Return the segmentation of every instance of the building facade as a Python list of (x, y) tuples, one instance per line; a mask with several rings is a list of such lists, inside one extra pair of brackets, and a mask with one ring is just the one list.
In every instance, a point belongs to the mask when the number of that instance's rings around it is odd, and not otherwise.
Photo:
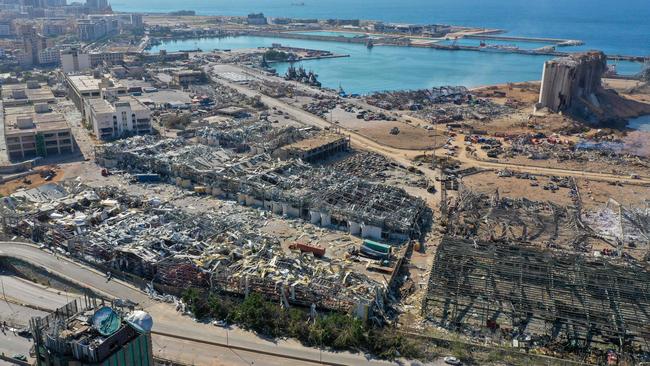
[(128, 96), (111, 99), (88, 99), (85, 101), (87, 114), (86, 119), (89, 125), (91, 125), (95, 136), (103, 140), (108, 140), (118, 138), (127, 135), (137, 135), (148, 134), (152, 132), (151, 121), (151, 111), (143, 104), (133, 97)]
[(61, 60), (61, 65), (64, 73), (72, 73), (85, 71), (91, 69), (90, 55), (86, 53), (83, 53), (80, 49), (76, 48), (70, 48), (62, 51), (60, 56)]
[(3, 124), (7, 154), (12, 161), (40, 156), (45, 157), (59, 154), (72, 153), (75, 149), (70, 127), (62, 114), (51, 111), (50, 105), (55, 99), (50, 89), (46, 86), (33, 82), (25, 84), (6, 85), (2, 87), (2, 100), (0, 104), (0, 118)]

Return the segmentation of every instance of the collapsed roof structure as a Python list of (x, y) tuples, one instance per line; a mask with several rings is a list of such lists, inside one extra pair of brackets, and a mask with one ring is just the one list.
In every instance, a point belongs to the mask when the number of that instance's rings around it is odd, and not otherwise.
[(238, 154), (220, 147), (201, 144), (190, 144), (184, 139), (157, 139), (150, 137), (135, 137), (98, 147), (95, 156), (100, 165), (111, 168), (116, 167), (132, 173), (153, 173), (184, 187), (200, 186), (213, 195), (235, 200), (244, 205), (262, 208), (285, 216), (304, 219), (314, 224), (346, 230), (353, 234), (375, 239), (406, 239), (420, 237), (431, 220), (431, 212), (424, 201), (408, 194), (403, 189), (371, 182), (345, 172), (309, 165), (299, 160), (292, 159), (277, 161), (267, 153), (247, 154)]
[(515, 340), (521, 345), (563, 348), (567, 345), (587, 349), (597, 343), (617, 345), (621, 350), (649, 349), (650, 299), (647, 295), (650, 277), (648, 226), (648, 208), (627, 208), (613, 201), (595, 213), (582, 207), (580, 192), (574, 180), (564, 182), (571, 190), (573, 204), (562, 206), (551, 202), (501, 197), (498, 191), (491, 195), (474, 192), (461, 185), (457, 195), (449, 204), (447, 234), (438, 247), (423, 305), (423, 315), (440, 326), (497, 339)]
[(167, 203), (132, 195), (114, 187), (91, 188), (80, 184), (54, 185), (50, 184), (4, 200), (2, 214), (5, 231), (63, 249), (75, 256), (106, 270), (126, 272), (153, 283), (156, 289), (166, 293), (178, 294), (188, 287), (211, 289), (239, 295), (255, 292), (280, 301), (285, 305), (294, 304), (348, 312), (352, 311), (365, 317), (372, 314), (372, 310), (383, 311), (386, 285), (355, 271), (347, 261), (335, 258), (317, 259), (311, 253), (284, 252), (278, 239), (260, 231), (266, 220), (261, 220), (256, 210), (239, 210), (234, 215), (233, 208), (241, 208), (235, 203), (227, 203), (220, 210), (191, 214)]
[(632, 263), (563, 252), (551, 252), (529, 244), (517, 242), (495, 243), (445, 237), (438, 249), (429, 283), (428, 294), (425, 300), (424, 315), (446, 327), (457, 329), (480, 329), (488, 332), (502, 329), (509, 337), (542, 345), (567, 342), (586, 349), (594, 343), (614, 344), (624, 349), (640, 347), (648, 351), (650, 312), (650, 300), (647, 295), (650, 288), (650, 271)]

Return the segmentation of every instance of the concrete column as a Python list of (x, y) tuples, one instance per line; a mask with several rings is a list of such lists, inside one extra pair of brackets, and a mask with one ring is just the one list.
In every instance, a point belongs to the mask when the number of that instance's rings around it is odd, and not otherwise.
[(348, 221), (348, 225), (350, 234), (355, 235), (359, 235), (361, 232), (361, 228), (360, 224), (352, 221)]
[(320, 212), (316, 211), (310, 211), (310, 222), (313, 224), (320, 224), (321, 222), (321, 216)]
[(327, 227), (331, 226), (331, 214), (324, 212), (320, 212), (321, 220), (321, 224), (322, 226)]

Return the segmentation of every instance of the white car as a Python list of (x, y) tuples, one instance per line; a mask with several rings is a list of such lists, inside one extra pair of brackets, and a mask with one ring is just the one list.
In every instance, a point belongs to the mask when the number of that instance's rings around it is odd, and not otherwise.
[(213, 325), (219, 327), (225, 327), (227, 326), (227, 322), (222, 320), (216, 320), (212, 322)]
[(462, 362), (456, 358), (451, 356), (444, 357), (444, 362), (450, 365), (458, 366), (462, 365)]

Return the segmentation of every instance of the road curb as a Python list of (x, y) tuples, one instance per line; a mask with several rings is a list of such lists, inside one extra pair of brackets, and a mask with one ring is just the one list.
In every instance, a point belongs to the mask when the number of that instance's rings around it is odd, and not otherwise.
[(297, 356), (285, 355), (273, 352), (250, 348), (241, 346), (231, 345), (223, 343), (204, 340), (200, 340), (188, 337), (180, 336), (157, 331), (152, 331), (151, 334), (160, 336), (188, 341), (226, 348), (237, 350), (244, 351), (266, 355), (281, 358), (324, 365), (337, 366), (349, 366), (350, 364), (335, 363)]

